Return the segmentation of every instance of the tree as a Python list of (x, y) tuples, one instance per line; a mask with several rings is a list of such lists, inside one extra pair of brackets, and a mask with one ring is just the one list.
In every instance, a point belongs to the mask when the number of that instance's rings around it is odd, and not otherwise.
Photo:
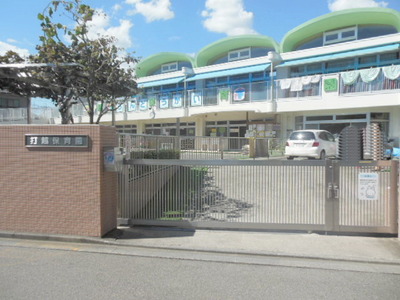
[[(44, 12), (38, 15), (43, 33), (40, 37), (42, 44), (37, 46), (38, 54), (32, 59), (38, 63), (50, 63), (64, 66), (64, 67), (55, 67), (41, 74), (41, 79), (47, 81), (48, 85), (57, 87), (50, 92), (50, 97), (59, 109), (64, 123), (72, 122), (71, 106), (79, 101), (85, 108), (91, 123), (99, 123), (102, 116), (111, 110), (116, 108), (137, 92), (137, 86), (134, 79), (133, 70), (129, 65), (138, 61), (129, 54), (122, 56), (123, 50), (115, 46), (115, 38), (106, 36), (100, 36), (94, 39), (89, 38), (89, 28), (90, 22), (96, 12), (89, 6), (81, 3), (81, 0), (61, 0), (51, 2)], [(66, 17), (73, 20), (75, 27), (70, 28), (55, 19), (58, 17)], [(71, 64), (78, 67), (65, 69), (65, 64)], [(99, 107), (97, 120), (95, 120), (95, 112)]]

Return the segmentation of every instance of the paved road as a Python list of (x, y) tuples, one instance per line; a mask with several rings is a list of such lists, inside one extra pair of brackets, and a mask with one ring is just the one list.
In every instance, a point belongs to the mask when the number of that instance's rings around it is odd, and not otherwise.
[[(295, 267), (290, 267), (290, 263), (283, 258), (264, 258), (259, 256), (249, 257), (245, 260), (239, 256), (224, 257), (219, 254), (182, 251), (177, 254), (167, 250), (114, 246), (52, 242), (48, 241), (19, 241), (3, 239), (0, 242), (0, 299), (7, 299), (397, 299), (400, 294), (400, 275), (392, 273), (383, 266), (367, 266), (365, 270), (350, 262), (346, 264), (345, 270), (329, 261), (314, 265), (308, 260), (304, 260), (301, 266), (298, 261)], [(202, 255), (208, 259), (199, 259)]]

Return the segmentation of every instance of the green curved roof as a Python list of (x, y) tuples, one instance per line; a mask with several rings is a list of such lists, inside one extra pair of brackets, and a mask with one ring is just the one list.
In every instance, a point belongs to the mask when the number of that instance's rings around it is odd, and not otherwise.
[(136, 65), (136, 75), (138, 78), (148, 76), (151, 71), (153, 71), (161, 65), (172, 62), (178, 62), (182, 61), (189, 62), (193, 65), (195, 60), (190, 56), (186, 54), (175, 52), (162, 52), (151, 56), (143, 60)]
[(291, 30), (285, 35), (281, 43), (281, 52), (287, 52), (292, 51), (300, 42), (305, 40), (320, 33), (341, 28), (358, 24), (369, 24), (390, 25), (395, 27), (400, 32), (400, 13), (395, 10), (384, 8), (359, 8), (357, 9), (352, 9), (339, 11), (324, 15), (311, 20)]
[(269, 47), (274, 48), (277, 52), (279, 49), (279, 45), (276, 41), (269, 37), (262, 35), (242, 35), (238, 36), (228, 37), (215, 42), (205, 47), (199, 51), (195, 59), (196, 67), (201, 67), (206, 66), (211, 59), (216, 57), (221, 54), (236, 49), (247, 47)]

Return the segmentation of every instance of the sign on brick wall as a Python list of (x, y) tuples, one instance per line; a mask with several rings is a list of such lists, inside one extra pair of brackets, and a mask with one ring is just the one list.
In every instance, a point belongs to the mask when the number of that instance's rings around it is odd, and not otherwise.
[(89, 145), (89, 139), (87, 135), (44, 135), (27, 134), (25, 137), (25, 147), (55, 147), (60, 148), (58, 147), (67, 148), (87, 148)]

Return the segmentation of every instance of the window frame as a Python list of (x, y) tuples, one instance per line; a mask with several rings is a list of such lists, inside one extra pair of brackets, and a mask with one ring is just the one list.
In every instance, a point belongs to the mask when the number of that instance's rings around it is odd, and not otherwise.
[[(351, 26), (353, 27), (348, 27), (336, 30), (324, 32), (323, 35), (323, 44), (324, 46), (328, 45), (335, 44), (347, 41), (357, 40), (358, 38), (358, 27), (356, 26)], [(352, 30), (354, 31), (354, 35), (349, 37), (343, 37), (343, 33), (345, 33), (350, 31)], [(327, 37), (334, 34), (337, 34), (337, 38), (332, 40), (327, 40)]]
[[(178, 62), (170, 62), (172, 63), (162, 64), (161, 67), (161, 73), (167, 73), (171, 72), (178, 71)], [(164, 70), (165, 66), (167, 69)]]
[[(249, 47), (245, 48), (243, 48), (231, 51), (228, 52), (228, 62), (234, 61), (241, 60), (249, 58), (251, 58), (251, 48)], [(249, 53), (246, 55), (241, 55), (242, 51), (243, 52), (246, 51)], [(232, 58), (231, 55), (236, 55), (234, 54), (238, 55), (236, 57)]]

